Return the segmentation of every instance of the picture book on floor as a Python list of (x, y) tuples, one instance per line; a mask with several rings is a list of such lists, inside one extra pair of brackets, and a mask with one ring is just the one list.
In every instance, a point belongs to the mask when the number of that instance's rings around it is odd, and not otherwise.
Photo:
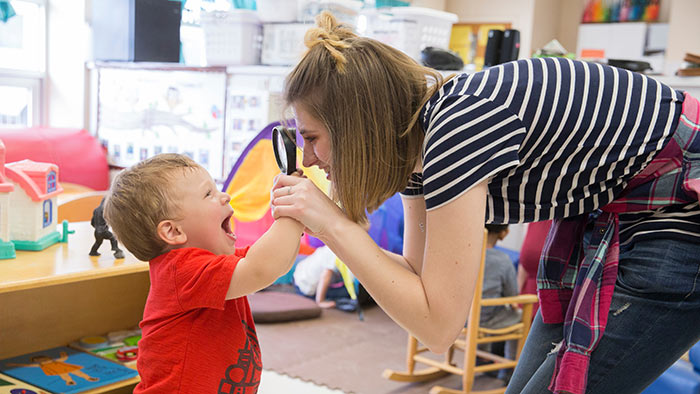
[(138, 327), (132, 329), (110, 332), (104, 335), (86, 336), (72, 342), (68, 345), (72, 348), (80, 350), (114, 361), (131, 368), (135, 370), (138, 349), (137, 345), (141, 337), (141, 331)]
[(13, 378), (6, 375), (0, 374), (0, 394), (52, 394), (47, 391), (43, 390), (24, 382), (18, 380)]
[(62, 394), (80, 393), (87, 390), (117, 382), (137, 376), (136, 371), (113, 362), (69, 347), (58, 347), (11, 358), (0, 360), (0, 371), (4, 374), (53, 393)]

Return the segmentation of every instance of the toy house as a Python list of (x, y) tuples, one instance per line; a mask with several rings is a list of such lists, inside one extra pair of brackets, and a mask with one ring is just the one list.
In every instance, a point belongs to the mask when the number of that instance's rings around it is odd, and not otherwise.
[(13, 183), (8, 180), (5, 174), (5, 147), (1, 139), (0, 142), (0, 259), (7, 259), (15, 257), (15, 249), (14, 245), (10, 240), (10, 227), (9, 223), (10, 211), (10, 194), (14, 189)]
[(10, 163), (5, 165), (6, 176), (14, 183), (14, 189), (10, 194), (10, 203), (12, 207), (10, 214), (10, 237), (17, 250), (41, 250), (53, 244), (61, 239), (60, 233), (56, 231), (57, 213), (57, 197), (63, 190), (58, 181), (58, 166), (54, 164), (23, 160), (18, 162)]

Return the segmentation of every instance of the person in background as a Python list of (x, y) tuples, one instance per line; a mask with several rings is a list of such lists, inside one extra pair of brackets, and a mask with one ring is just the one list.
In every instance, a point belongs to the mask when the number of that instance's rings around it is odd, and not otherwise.
[(298, 293), (307, 297), (313, 298), (320, 307), (326, 309), (336, 307), (336, 299), (346, 298), (350, 297), (342, 282), (342, 278), (335, 264), (336, 256), (327, 246), (323, 245), (315, 250), (312, 254), (297, 263), (293, 275), (294, 284)]
[[(486, 224), (486, 228), (488, 232), (483, 284), (482, 289), (482, 298), (495, 298), (516, 296), (518, 293), (516, 273), (511, 259), (506, 253), (494, 248), (498, 242), (504, 239), (508, 233), (508, 225)], [(509, 306), (490, 306), (482, 308), (480, 324), (485, 327), (495, 329), (506, 327), (518, 323), (521, 317), (520, 310)]]
[(266, 287), (290, 269), (298, 252), (303, 225), (292, 219), (277, 220), (250, 248), (235, 248), (236, 236), (231, 230), (230, 222), (233, 212), (228, 194), (218, 191), (213, 179), (205, 169), (186, 156), (177, 154), (160, 154), (130, 167), (116, 176), (104, 204), (104, 216), (120, 242), (140, 260), (149, 261), (150, 289), (141, 323), (143, 337), (138, 344), (137, 368), (141, 379), (133, 393), (204, 393), (231, 392), (250, 394), (257, 392), (262, 368), (259, 345), (251, 312), (246, 295)]
[[(286, 78), (284, 97), (303, 140), (303, 165), (322, 168), (331, 182), (331, 199), (307, 178), (278, 175), (272, 189), (274, 218), (291, 217), (303, 223), (307, 232), (323, 241), (350, 269), (386, 313), (432, 351), (445, 353), (463, 329), (474, 292), (485, 224), (526, 223), (553, 219), (538, 276), (540, 307), (506, 393), (638, 394), (700, 338), (700, 102), (688, 94), (671, 88), (650, 77), (614, 67), (563, 58), (520, 59), (473, 73), (445, 78), (384, 43), (355, 34), (326, 11), (304, 37), (308, 51)], [(403, 255), (382, 251), (359, 225), (385, 200), (401, 190), (405, 216)]]
[[(544, 243), (552, 224), (551, 220), (529, 223), (526, 232), (521, 248), (518, 263), (517, 277), (519, 294), (537, 294), (537, 274), (541, 255), (544, 248)], [(539, 308), (539, 302), (533, 305), (533, 318)]]
[[(498, 242), (504, 239), (508, 234), (508, 225), (486, 224), (486, 228), (488, 232), (485, 259), (484, 276), (482, 288), (482, 298), (495, 298), (515, 296), (518, 294), (517, 282), (515, 269), (512, 261), (506, 253), (494, 248)], [(481, 308), (480, 326), (492, 329), (504, 328), (521, 322), (522, 311), (515, 305), (504, 305), (502, 306), (487, 306)], [(495, 343), (490, 343), (479, 345), (483, 350), (502, 355), (510, 359), (514, 359), (517, 348), (517, 340), (510, 340), (502, 347)], [(498, 370), (497, 377), (507, 382), (512, 374), (512, 369)], [(497, 347), (504, 350), (495, 350)]]

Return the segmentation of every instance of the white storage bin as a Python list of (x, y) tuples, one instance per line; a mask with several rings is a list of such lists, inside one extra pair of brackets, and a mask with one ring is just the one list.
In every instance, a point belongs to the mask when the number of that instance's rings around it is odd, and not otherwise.
[(313, 27), (313, 24), (295, 23), (267, 23), (263, 25), (263, 44), (261, 58), (261, 63), (266, 65), (285, 66), (289, 66), (296, 65), (305, 51), (304, 37), (309, 28)]
[(259, 64), (261, 48), (261, 32), (262, 26), (256, 12), (251, 10), (237, 9), (229, 11), (217, 11), (202, 13), (201, 22), (205, 38), (205, 54), (207, 65), (252, 65)]
[(447, 49), (449, 45), (452, 25), (459, 20), (456, 14), (420, 7), (394, 7), (369, 12), (363, 14), (367, 24), (366, 35), (392, 46), (404, 52), (420, 63), (422, 49), (429, 46)]
[(261, 21), (265, 23), (270, 22), (296, 22), (298, 19), (298, 15), (300, 7), (298, 0), (257, 0), (256, 3), (257, 11)]
[(300, 0), (299, 21), (305, 23), (315, 23), (316, 16), (325, 10), (329, 11), (335, 16), (337, 20), (350, 26), (355, 30), (358, 23), (358, 18), (364, 2), (357, 0)]

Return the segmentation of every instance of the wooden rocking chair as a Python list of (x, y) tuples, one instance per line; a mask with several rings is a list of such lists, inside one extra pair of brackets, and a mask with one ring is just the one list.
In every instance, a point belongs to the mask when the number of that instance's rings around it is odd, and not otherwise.
[[(530, 328), (533, 304), (537, 302), (537, 297), (533, 295), (522, 295), (509, 297), (482, 299), (482, 291), (484, 272), (486, 244), (486, 233), (482, 249), (482, 256), (473, 301), (471, 307), (467, 326), (463, 329), (462, 333), (446, 353), (443, 361), (421, 355), (427, 348), (419, 345), (417, 339), (409, 334), (407, 352), (407, 372), (399, 372), (386, 369), (383, 374), (383, 378), (404, 382), (420, 382), (432, 380), (446, 375), (450, 373), (462, 376), (462, 390), (451, 389), (439, 386), (432, 386), (430, 394), (446, 393), (465, 394), (473, 393), (488, 394), (501, 394), (505, 392), (505, 387), (490, 390), (476, 391), (472, 390), (475, 374), (515, 367)], [(511, 304), (522, 304), (522, 320), (516, 324), (508, 327), (497, 329), (490, 329), (479, 326), (481, 308), (485, 306), (497, 306)], [(514, 360), (477, 349), (477, 344), (499, 342), (507, 340), (517, 340), (517, 348)], [(464, 354), (464, 367), (460, 367), (452, 361), (455, 349), (461, 350)], [(490, 362), (476, 366), (476, 356)], [(421, 363), (429, 366), (420, 370), (415, 369), (416, 363)]]

